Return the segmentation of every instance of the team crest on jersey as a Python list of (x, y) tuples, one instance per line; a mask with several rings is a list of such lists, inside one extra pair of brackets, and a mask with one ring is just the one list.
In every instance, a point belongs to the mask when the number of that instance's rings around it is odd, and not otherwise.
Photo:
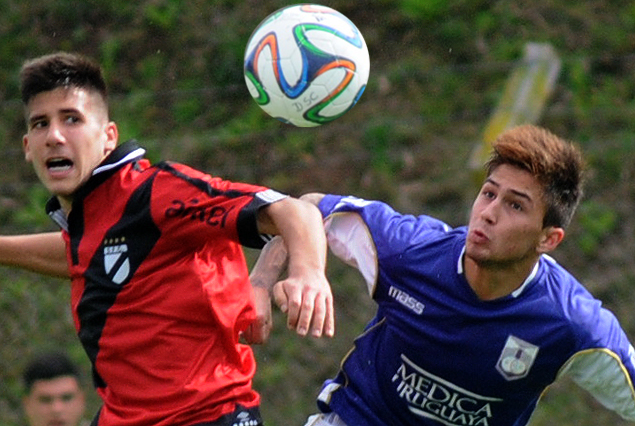
[(249, 412), (245, 411), (241, 411), (243, 412), (238, 413), (236, 417), (236, 418), (232, 424), (232, 426), (257, 426), (259, 423), (259, 421), (251, 416)]
[(104, 240), (104, 267), (107, 275), (114, 284), (122, 284), (128, 277), (130, 273), (130, 262), (128, 252), (128, 245), (126, 244), (125, 237), (119, 238), (112, 238)]
[(496, 367), (500, 374), (508, 381), (520, 379), (527, 376), (536, 358), (539, 347), (512, 335), (511, 334), (508, 338), (497, 363)]

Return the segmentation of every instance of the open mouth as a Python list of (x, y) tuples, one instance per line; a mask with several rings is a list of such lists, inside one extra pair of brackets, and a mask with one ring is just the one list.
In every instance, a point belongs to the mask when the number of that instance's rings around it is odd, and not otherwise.
[(47, 169), (52, 172), (63, 172), (69, 170), (73, 166), (73, 162), (66, 158), (54, 158), (47, 160), (46, 165)]

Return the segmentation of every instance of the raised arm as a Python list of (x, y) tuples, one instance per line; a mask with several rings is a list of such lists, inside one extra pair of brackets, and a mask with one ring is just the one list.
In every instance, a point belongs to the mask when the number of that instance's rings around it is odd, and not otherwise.
[[(288, 273), (287, 278), (277, 283), (273, 289), (275, 301), (287, 315), (287, 325), (303, 336), (310, 332), (315, 338), (324, 335), (330, 336), (334, 335), (334, 318), (333, 299), (330, 287), (325, 275), (327, 247), (321, 214), (317, 208), (310, 203), (292, 198), (287, 198), (261, 209), (258, 225), (261, 233), (280, 235), (284, 243), (283, 247), (288, 254)], [(257, 263), (251, 277), (257, 288), (271, 286), (279, 275), (284, 263), (282, 252), (278, 250), (266, 250)], [(268, 260), (268, 256), (275, 256), (275, 261)], [(261, 266), (273, 269), (260, 270)]]
[(44, 233), (8, 236), (0, 236), (0, 264), (7, 266), (15, 267), (28, 270), (46, 275), (60, 277), (69, 277), (69, 273), (65, 249), (65, 244), (62, 237), (61, 232), (52, 232), (48, 233)]

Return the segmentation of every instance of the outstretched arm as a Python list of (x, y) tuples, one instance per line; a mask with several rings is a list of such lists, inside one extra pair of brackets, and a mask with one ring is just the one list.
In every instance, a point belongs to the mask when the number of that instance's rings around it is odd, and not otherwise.
[[(334, 335), (334, 320), (333, 299), (330, 287), (325, 275), (327, 247), (321, 214), (317, 208), (310, 203), (290, 197), (262, 208), (258, 220), (259, 232), (280, 235), (285, 244), (281, 244), (288, 254), (288, 277), (274, 285), (274, 297), (283, 312), (287, 312), (287, 326), (293, 328), (301, 335), (311, 334), (316, 337), (324, 335), (330, 336)], [(277, 269), (262, 271), (257, 264), (251, 277), (266, 287), (276, 281), (271, 276), (279, 276), (282, 265)], [(279, 264), (283, 254), (278, 250), (265, 250), (264, 255), (280, 256), (275, 263), (265, 259), (259, 259), (260, 264), (264, 266)]]
[(0, 264), (7, 266), (17, 267), (46, 275), (61, 277), (69, 277), (69, 271), (66, 257), (65, 244), (60, 232), (52, 232), (48, 233), (44, 233), (10, 236), (0, 236)]

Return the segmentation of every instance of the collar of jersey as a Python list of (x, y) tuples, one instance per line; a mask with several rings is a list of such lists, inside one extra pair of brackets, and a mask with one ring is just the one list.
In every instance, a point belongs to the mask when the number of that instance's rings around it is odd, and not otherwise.
[(136, 161), (144, 156), (147, 151), (143, 148), (138, 146), (136, 140), (129, 140), (113, 151), (98, 167), (94, 169), (92, 175), (94, 176), (99, 174), (119, 167), (132, 161)]
[[(520, 287), (512, 292), (511, 295), (514, 299), (520, 296), (535, 277), (537, 275), (539, 268), (539, 262), (536, 262), (531, 272)], [(457, 264), (457, 273), (464, 276), (463, 261), (465, 254), (465, 245), (463, 245)]]
[[(95, 181), (101, 181), (109, 176), (107, 172), (116, 170), (124, 165), (142, 158), (145, 154), (145, 149), (140, 147), (135, 140), (129, 140), (117, 147), (93, 172), (90, 179), (83, 186), (78, 189), (76, 198), (81, 198), (81, 194), (84, 194), (99, 183)], [(68, 230), (68, 218), (61, 208), (59, 201), (55, 195), (48, 200), (46, 207), (46, 211), (50, 218), (64, 230)]]

